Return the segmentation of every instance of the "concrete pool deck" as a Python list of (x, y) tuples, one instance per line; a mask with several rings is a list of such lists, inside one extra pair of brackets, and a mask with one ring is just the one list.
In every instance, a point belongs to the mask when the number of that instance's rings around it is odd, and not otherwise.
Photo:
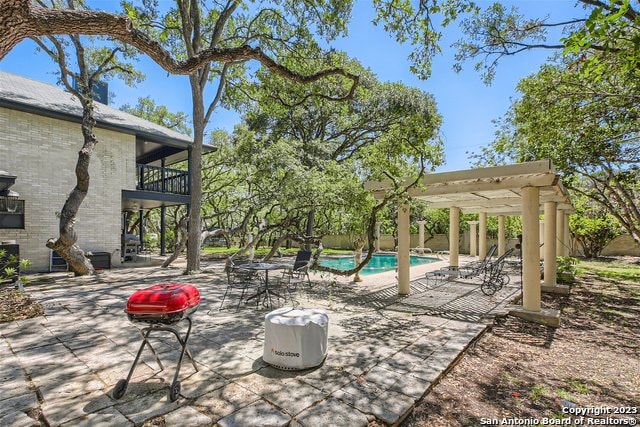
[[(365, 426), (372, 421), (392, 425), (399, 423), (437, 380), (498, 315), (508, 312), (508, 303), (520, 293), (519, 275), (514, 274), (510, 284), (491, 298), (482, 294), (477, 283), (451, 281), (437, 287), (421, 279), (425, 272), (447, 265), (444, 261), (412, 267), (412, 295), (399, 298), (395, 284), (395, 271), (364, 277), (364, 282), (356, 284), (322, 274), (313, 274), (314, 288), (295, 297), (302, 306), (324, 308), (329, 314), (329, 353), (322, 366), (302, 371), (280, 371), (262, 362), (264, 333), (263, 320), (269, 309), (242, 304), (237, 314), (233, 303), (221, 311), (217, 310), (226, 286), (221, 263), (209, 263), (201, 275), (181, 276), (181, 268), (160, 269), (156, 267), (105, 271), (93, 277), (75, 278), (64, 272), (37, 278), (26, 289), (45, 306), (45, 317), (0, 324), (0, 425), (41, 425), (31, 417), (39, 416), (50, 425), (121, 426), (151, 424), (161, 419), (165, 426), (233, 426), (258, 425), (325, 426), (328, 419), (336, 426)], [(127, 374), (140, 342), (140, 335), (122, 312), (128, 296), (136, 290), (156, 282), (186, 282), (196, 284), (204, 298), (195, 316), (189, 347), (200, 370), (197, 374), (187, 360), (180, 373), (182, 392), (177, 401), (170, 403), (167, 394), (178, 353), (174, 337), (152, 340), (166, 369), (161, 372), (150, 352), (146, 352), (123, 399), (112, 399), (113, 385)]]

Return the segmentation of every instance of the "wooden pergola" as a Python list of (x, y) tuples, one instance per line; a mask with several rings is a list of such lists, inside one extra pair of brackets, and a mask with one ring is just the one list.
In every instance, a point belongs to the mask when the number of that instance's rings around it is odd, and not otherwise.
[[(478, 225), (478, 251), (482, 258), (487, 250), (486, 230), (487, 215), (497, 215), (499, 222), (498, 239), (499, 254), (505, 253), (505, 215), (522, 215), (522, 239), (523, 310), (530, 312), (541, 312), (541, 286), (551, 291), (559, 288), (556, 282), (557, 271), (556, 256), (568, 254), (564, 251), (569, 245), (568, 214), (574, 210), (567, 192), (550, 160), (432, 174), (425, 175), (418, 184), (408, 189), (409, 197), (426, 201), (431, 208), (450, 208), (450, 236), (459, 236), (459, 216), (461, 212), (478, 214), (478, 222), (471, 224), (472, 230)], [(402, 295), (410, 294), (409, 277), (409, 205), (401, 204), (398, 209), (398, 292)], [(365, 188), (373, 193), (376, 198), (382, 198), (386, 192), (393, 188), (389, 181), (365, 182)], [(453, 268), (459, 266), (459, 238), (450, 238), (450, 263)], [(541, 259), (540, 241), (544, 239), (544, 284), (541, 284), (539, 263)], [(544, 233), (542, 237), (539, 218), (540, 213), (544, 213)]]

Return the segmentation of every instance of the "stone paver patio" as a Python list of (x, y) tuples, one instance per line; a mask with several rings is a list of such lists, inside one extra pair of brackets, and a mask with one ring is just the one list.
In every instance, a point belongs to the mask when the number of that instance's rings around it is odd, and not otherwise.
[[(234, 297), (222, 311), (217, 310), (226, 286), (221, 264), (211, 264), (203, 274), (181, 277), (181, 269), (140, 268), (111, 270), (89, 278), (74, 278), (64, 273), (36, 280), (27, 288), (45, 307), (45, 317), (0, 324), (0, 426), (31, 426), (45, 420), (51, 426), (137, 426), (161, 416), (165, 426), (326, 426), (365, 426), (374, 419), (392, 425), (400, 422), (440, 376), (450, 367), (464, 349), (488, 327), (494, 316), (507, 314), (507, 304), (520, 293), (519, 277), (513, 276), (510, 284), (491, 298), (482, 294), (477, 283), (451, 281), (436, 287), (422, 279), (412, 280), (412, 295), (400, 299), (392, 282), (367, 285), (337, 282), (315, 277), (312, 291), (295, 296), (301, 306), (327, 309), (330, 318), (328, 358), (320, 367), (303, 371), (281, 371), (262, 362), (265, 309), (243, 304), (236, 313)], [(169, 402), (168, 391), (179, 353), (175, 338), (168, 334), (152, 340), (166, 370), (160, 371), (152, 354), (146, 349), (125, 396), (115, 401), (111, 391), (118, 380), (126, 377), (141, 340), (136, 328), (122, 312), (128, 296), (136, 290), (156, 282), (188, 282), (197, 285), (204, 299), (195, 315), (189, 347), (199, 368), (197, 374), (186, 358), (180, 373), (181, 394), (176, 402)], [(32, 419), (41, 411), (40, 422)]]

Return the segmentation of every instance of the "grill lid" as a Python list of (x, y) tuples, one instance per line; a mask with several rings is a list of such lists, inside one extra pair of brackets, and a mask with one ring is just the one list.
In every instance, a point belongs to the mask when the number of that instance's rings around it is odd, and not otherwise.
[(168, 284), (156, 284), (146, 288), (136, 291), (129, 297), (125, 311), (127, 314), (134, 315), (141, 315), (139, 314), (152, 315), (156, 314), (159, 316), (166, 314), (182, 312), (196, 306), (200, 303), (201, 299), (198, 289), (194, 286), (190, 284), (183, 284), (172, 283)]

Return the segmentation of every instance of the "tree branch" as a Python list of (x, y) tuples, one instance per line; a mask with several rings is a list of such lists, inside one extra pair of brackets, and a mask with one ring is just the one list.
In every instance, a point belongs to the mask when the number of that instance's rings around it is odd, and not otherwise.
[(45, 35), (68, 34), (101, 35), (110, 36), (135, 47), (149, 56), (166, 71), (172, 74), (188, 75), (201, 68), (206, 64), (212, 62), (226, 63), (247, 60), (255, 60), (271, 72), (298, 83), (311, 83), (333, 75), (342, 76), (352, 81), (352, 87), (345, 96), (328, 99), (341, 100), (352, 98), (360, 78), (342, 68), (331, 68), (307, 75), (299, 73), (277, 62), (258, 47), (246, 45), (230, 48), (210, 48), (190, 56), (187, 60), (177, 61), (161, 44), (135, 28), (129, 17), (125, 15), (88, 10), (50, 9), (31, 5), (30, 0), (3, 0), (0, 9), (0, 61), (16, 45), (25, 38)]

